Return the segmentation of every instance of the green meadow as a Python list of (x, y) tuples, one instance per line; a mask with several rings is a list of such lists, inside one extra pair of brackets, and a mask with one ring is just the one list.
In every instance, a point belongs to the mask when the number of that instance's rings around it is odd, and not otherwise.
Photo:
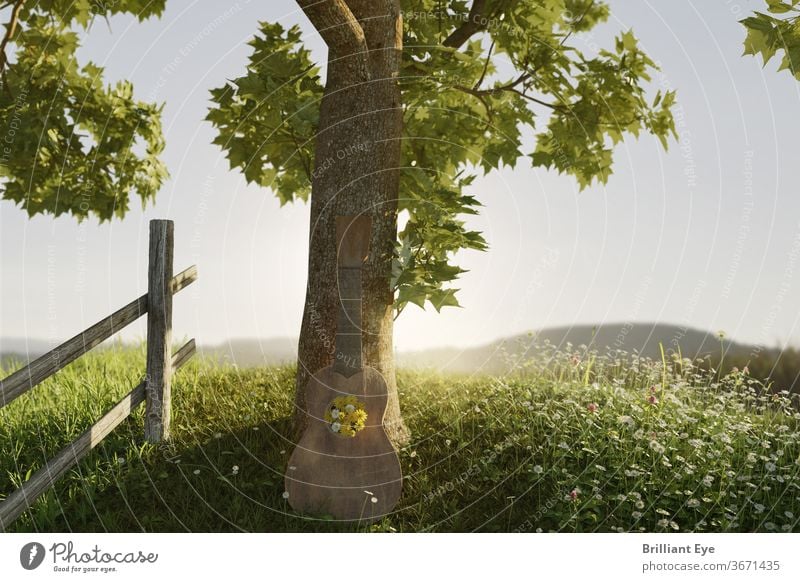
[[(579, 350), (559, 352), (544, 346), (537, 358), (506, 377), (444, 375), (431, 372), (401, 371), (398, 377), (401, 405), (413, 439), (399, 452), (404, 473), (403, 497), (393, 514), (376, 524), (345, 523), (293, 514), (284, 496), (283, 475), (293, 443), (287, 438), (293, 406), (294, 372), (293, 367), (239, 368), (196, 358), (175, 375), (173, 388), (172, 440), (159, 446), (144, 444), (142, 406), (14, 523), (9, 531), (258, 532), (313, 531), (460, 532), (466, 531), (583, 532), (693, 531), (800, 532), (800, 417), (796, 395), (778, 391), (738, 370), (723, 374), (699, 362), (676, 358), (615, 360)], [(144, 367), (144, 349), (114, 348), (88, 355), (0, 411), (0, 499), (5, 497), (49, 457), (75, 438), (140, 380)]]

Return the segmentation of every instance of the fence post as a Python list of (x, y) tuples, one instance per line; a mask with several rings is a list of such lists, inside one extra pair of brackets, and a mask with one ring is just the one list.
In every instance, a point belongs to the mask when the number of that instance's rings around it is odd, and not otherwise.
[(150, 220), (149, 243), (147, 339), (145, 437), (149, 443), (156, 443), (169, 438), (171, 399), (171, 368), (172, 297), (170, 282), (172, 277), (173, 265), (174, 222), (167, 220)]

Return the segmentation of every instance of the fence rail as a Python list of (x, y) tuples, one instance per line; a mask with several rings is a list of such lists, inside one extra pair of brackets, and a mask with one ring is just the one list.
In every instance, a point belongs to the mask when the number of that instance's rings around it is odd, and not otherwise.
[(152, 220), (150, 226), (148, 292), (31, 363), (0, 381), (0, 409), (5, 406), (142, 316), (148, 314), (147, 353), (146, 378), (74, 441), (51, 458), (18, 489), (11, 493), (0, 505), (0, 531), (4, 531), (42, 494), (132, 413), (142, 402), (146, 403), (144, 436), (148, 442), (158, 442), (169, 437), (171, 376), (195, 354), (195, 339), (190, 340), (173, 355), (169, 354), (172, 332), (172, 296), (196, 280), (198, 275), (195, 265), (172, 277), (174, 227), (172, 221)]

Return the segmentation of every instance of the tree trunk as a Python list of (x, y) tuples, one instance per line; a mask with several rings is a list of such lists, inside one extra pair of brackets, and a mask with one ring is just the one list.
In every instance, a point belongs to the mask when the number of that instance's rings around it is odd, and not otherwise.
[(393, 246), (397, 236), (397, 203), (401, 154), (402, 120), (401, 98), (398, 82), (402, 45), (402, 26), (399, 1), (348, 0), (346, 4), (361, 26), (369, 52), (329, 44), (327, 82), (321, 106), (312, 182), (308, 284), (298, 350), (295, 405), (295, 432), (298, 437), (305, 427), (305, 388), (311, 375), (333, 362), (338, 297), (335, 219), (337, 215), (368, 214), (372, 219), (370, 254), (363, 270), (363, 362), (383, 374), (389, 388), (389, 401), (385, 421), (386, 430), (395, 447), (407, 441), (409, 434), (401, 418), (396, 384), (393, 345), (393, 292), (390, 281)]

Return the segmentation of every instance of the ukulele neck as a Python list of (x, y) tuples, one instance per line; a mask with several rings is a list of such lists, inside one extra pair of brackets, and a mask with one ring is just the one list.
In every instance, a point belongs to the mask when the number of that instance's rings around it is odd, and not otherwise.
[(362, 368), (362, 321), (361, 267), (350, 267), (338, 266), (338, 280), (340, 301), (337, 319), (336, 348), (334, 370), (345, 377), (350, 377)]
[(369, 216), (359, 215), (357, 216), (338, 216), (336, 220), (337, 240), (337, 273), (339, 297), (339, 304), (335, 342), (334, 371), (346, 377), (350, 377), (362, 369), (362, 267), (367, 257), (371, 230), (371, 220)]

